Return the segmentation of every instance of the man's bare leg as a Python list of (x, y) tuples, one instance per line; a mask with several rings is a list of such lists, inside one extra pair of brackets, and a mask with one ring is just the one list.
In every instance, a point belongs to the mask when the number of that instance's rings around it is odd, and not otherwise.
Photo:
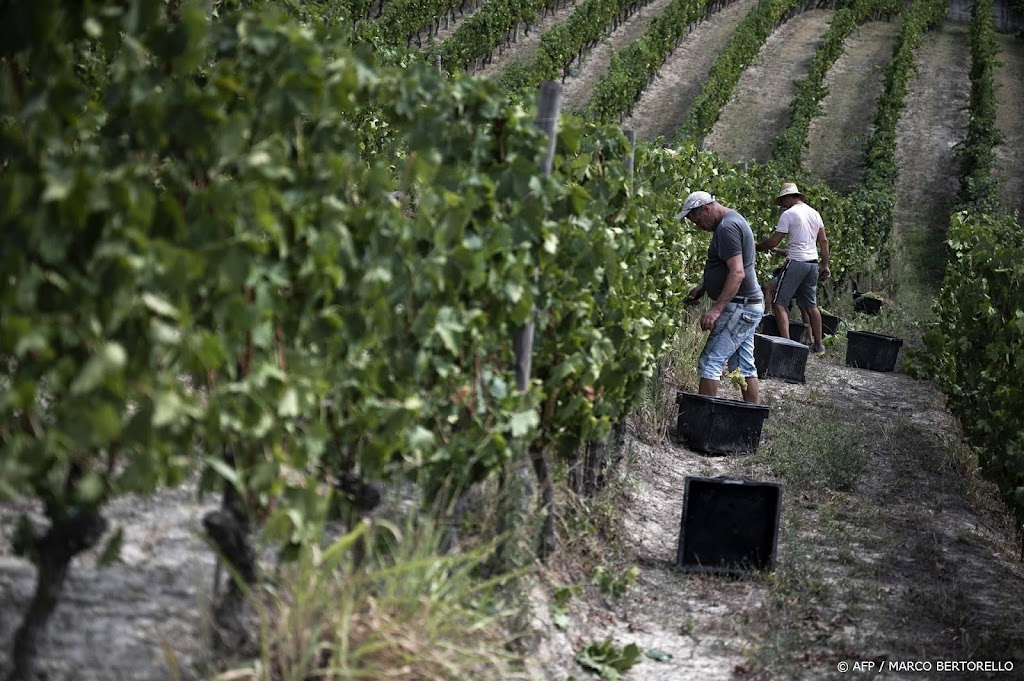
[(752, 404), (759, 404), (759, 379), (756, 377), (745, 377), (746, 389), (741, 391), (745, 402)]
[(778, 329), (778, 335), (783, 338), (789, 339), (789, 321), (788, 312), (785, 306), (776, 303), (772, 305)]
[(810, 326), (812, 334), (812, 349), (819, 351), (824, 349), (823, 342), (822, 320), (819, 308), (816, 306), (808, 308), (801, 308), (802, 311), (806, 313), (810, 320)]
[(715, 397), (717, 394), (720, 380), (700, 378), (699, 393), (701, 395)]

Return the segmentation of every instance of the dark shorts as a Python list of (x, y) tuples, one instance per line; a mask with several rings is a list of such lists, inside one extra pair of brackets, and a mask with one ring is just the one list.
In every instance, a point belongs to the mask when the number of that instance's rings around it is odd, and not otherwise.
[(816, 307), (816, 290), (818, 279), (818, 263), (787, 260), (778, 278), (777, 287), (772, 302), (787, 308), (795, 296), (799, 307)]
[(772, 287), (777, 287), (779, 277), (785, 268), (785, 264), (775, 267), (766, 281), (766, 283), (770, 283)]

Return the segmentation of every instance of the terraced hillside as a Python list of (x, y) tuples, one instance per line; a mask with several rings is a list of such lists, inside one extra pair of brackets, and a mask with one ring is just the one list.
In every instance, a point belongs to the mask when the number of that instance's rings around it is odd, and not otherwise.
[(581, 108), (586, 104), (599, 78), (608, 71), (613, 54), (640, 38), (648, 28), (652, 20), (662, 12), (671, 0), (653, 0), (613, 31), (597, 46), (588, 52), (577, 66), (573, 76), (565, 80), (563, 94), (563, 109), (570, 112)]
[(578, 2), (567, 2), (553, 12), (543, 13), (540, 19), (529, 27), (529, 33), (521, 32), (511, 44), (501, 48), (496, 52), (491, 61), (482, 68), (473, 73), (480, 77), (490, 77), (496, 75), (513, 63), (520, 61), (528, 61), (539, 45), (541, 36), (547, 31), (564, 23), (577, 8)]
[(675, 51), (659, 71), (655, 80), (645, 91), (635, 106), (632, 114), (623, 123), (623, 128), (635, 130), (638, 140), (653, 140), (660, 137), (670, 141), (683, 121), (706, 80), (715, 58), (728, 42), (736, 27), (757, 4), (755, 0), (737, 0), (692, 28)]
[[(787, 126), (791, 99), (832, 19), (833, 10), (812, 9), (795, 14), (768, 38), (755, 63), (746, 69), (704, 144), (728, 161), (769, 161), (773, 139)], [(812, 121), (804, 156), (805, 171), (843, 192), (853, 191), (862, 177), (864, 144), (872, 129), (875, 101), (882, 88), (882, 71), (889, 62), (900, 20), (865, 23), (846, 40), (843, 54), (829, 72), (820, 115)], [(742, 19), (759, 5), (753, 0), (736, 0), (689, 28), (621, 125), (636, 132), (639, 141), (661, 138), (670, 142), (706, 82), (712, 61), (723, 50)], [(943, 119), (937, 128), (905, 121), (901, 130), (906, 147), (920, 150), (900, 166), (909, 189), (916, 197), (901, 201), (901, 216), (908, 216), (923, 204), (929, 221), (937, 220), (949, 205), (954, 187), (953, 147), (963, 132), (964, 90), (939, 88), (943, 94), (913, 93), (908, 105), (919, 113), (904, 118)], [(654, 0), (624, 22), (569, 69), (564, 83), (563, 112), (577, 111), (585, 105), (597, 81), (606, 73), (613, 55), (639, 38), (669, 2)], [(997, 149), (1000, 175), (1008, 203), (1023, 194), (1024, 182), (1018, 172), (1021, 145), (1013, 142), (1024, 137), (1018, 113), (1021, 99), (1019, 72), (1022, 51), (1020, 38), (1003, 35), (1003, 58), (1007, 65), (1000, 69), (1002, 114), (999, 121), (1008, 142)], [(922, 69), (939, 69), (938, 78), (967, 73), (967, 47), (965, 34), (953, 23), (923, 46)], [(482, 77), (496, 77), (511, 63), (530, 60), (543, 32), (566, 21), (578, 5), (566, 5), (538, 22), (529, 36), (520, 33), (518, 40), (498, 52), (491, 63), (475, 73)], [(920, 177), (925, 168), (943, 168), (941, 176)], [(948, 65), (943, 59), (951, 49), (960, 56)], [(918, 195), (940, 198), (922, 202)], [(953, 100), (955, 109), (945, 108)]]
[(894, 230), (908, 248), (916, 244), (929, 253), (930, 279), (937, 283), (942, 271), (942, 243), (951, 208), (956, 204), (959, 186), (956, 147), (966, 134), (970, 55), (966, 27), (947, 23), (942, 30), (934, 32), (920, 47), (917, 76), (910, 83), (905, 110), (897, 129), (897, 159), (899, 174)]
[[(756, 61), (745, 70), (704, 143), (724, 159), (739, 162), (764, 162), (771, 158), (773, 140), (786, 128), (795, 87), (803, 78), (835, 12), (830, 9), (808, 9), (797, 14), (777, 28), (763, 45)], [(900, 19), (872, 22), (863, 25), (846, 40), (843, 54), (827, 74), (820, 115), (812, 120), (803, 160), (806, 172), (842, 192), (852, 191), (862, 178), (864, 145), (872, 130), (875, 102), (882, 88), (883, 70), (890, 61)], [(636, 132), (638, 140), (672, 139), (707, 80), (712, 62), (728, 43), (743, 18), (760, 6), (755, 0), (735, 0), (689, 28), (621, 124)], [(938, 88), (938, 92), (914, 91), (908, 101), (908, 112), (900, 130), (905, 148), (917, 150), (900, 165), (910, 196), (900, 201), (900, 217), (907, 218), (923, 206), (925, 222), (940, 221), (955, 192), (953, 148), (963, 135), (964, 89)], [(643, 6), (613, 30), (609, 25), (606, 37), (569, 66), (563, 85), (563, 113), (582, 110), (599, 80), (607, 73), (613, 55), (639, 39), (670, 1), (656, 0)], [(1020, 89), (1021, 39), (1006, 34), (1002, 38), (1004, 67), (999, 70), (1001, 113), (999, 125), (1008, 141), (996, 150), (1000, 161), (998, 168), (1008, 203), (1024, 194), (1024, 181), (1016, 170), (1021, 164), (1021, 140)], [(498, 77), (510, 64), (530, 61), (544, 33), (568, 20), (580, 5), (567, 3), (532, 24), (529, 36), (520, 27), (516, 40), (496, 51), (489, 63), (474, 72), (479, 77)], [(961, 83), (968, 64), (966, 37), (959, 24), (952, 23), (925, 42), (920, 59), (922, 70), (936, 69), (935, 77)], [(441, 41), (451, 33), (450, 28), (437, 34)], [(950, 50), (958, 56), (950, 63)], [(935, 125), (912, 121), (938, 121)]]
[(822, 114), (812, 121), (803, 161), (806, 172), (813, 177), (820, 177), (837, 190), (848, 192), (860, 182), (863, 172), (863, 146), (870, 134), (877, 98), (882, 91), (883, 82), (882, 69), (890, 61), (899, 24), (895, 22), (876, 21), (865, 24), (846, 41), (844, 54), (833, 66), (826, 79), (827, 95), (822, 103)]
[(833, 14), (831, 10), (811, 10), (796, 15), (780, 27), (765, 43), (756, 62), (745, 70), (730, 101), (723, 109), (718, 121), (705, 141), (707, 148), (716, 152), (724, 159), (737, 162), (748, 161), (764, 162), (770, 159), (773, 139), (785, 130), (788, 120), (790, 105), (798, 81), (806, 76), (815, 51), (820, 44)]
[(997, 165), (996, 174), (1000, 181), (1003, 199), (1007, 208), (1024, 214), (1024, 112), (1024, 42), (1020, 38), (1003, 34), (999, 36), (1001, 65), (996, 72), (998, 105), (997, 126), (1004, 138), (1003, 143), (996, 148)]

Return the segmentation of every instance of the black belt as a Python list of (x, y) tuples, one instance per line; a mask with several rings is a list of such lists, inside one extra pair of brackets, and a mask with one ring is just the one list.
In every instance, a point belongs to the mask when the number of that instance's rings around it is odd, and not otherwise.
[(763, 298), (760, 296), (750, 296), (746, 297), (735, 297), (729, 302), (743, 305), (754, 304), (763, 304)]

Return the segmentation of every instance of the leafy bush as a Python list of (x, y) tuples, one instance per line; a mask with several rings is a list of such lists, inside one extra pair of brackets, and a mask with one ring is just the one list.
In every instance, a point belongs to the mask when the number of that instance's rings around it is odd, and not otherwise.
[(1019, 417), (1024, 405), (1024, 392), (1017, 377), (1024, 368), (1024, 233), (1014, 218), (962, 211), (953, 215), (948, 237), (949, 257), (943, 286), (936, 307), (939, 322), (925, 337), (931, 375), (947, 394), (950, 408), (959, 417), (967, 440), (977, 451), (984, 473), (995, 481), (1020, 519), (1024, 519), (1024, 434)]

